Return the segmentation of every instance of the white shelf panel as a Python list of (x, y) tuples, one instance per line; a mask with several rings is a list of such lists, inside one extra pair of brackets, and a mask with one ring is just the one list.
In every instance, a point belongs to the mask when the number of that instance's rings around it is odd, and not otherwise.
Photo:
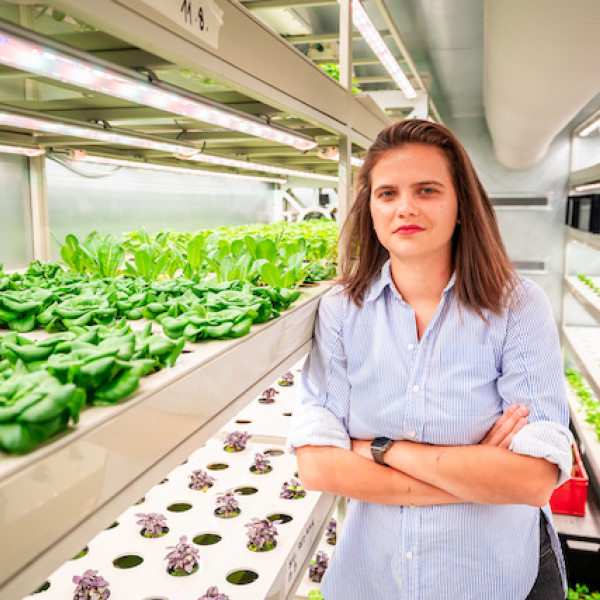
[[(49, 590), (30, 596), (31, 600), (63, 600), (71, 597), (75, 588), (72, 578), (88, 569), (97, 570), (110, 584), (111, 598), (167, 598), (192, 600), (200, 596), (211, 586), (215, 585), (233, 599), (242, 597), (246, 600), (283, 600), (294, 593), (299, 581), (299, 572), (294, 569), (295, 563), (300, 565), (309, 560), (333, 509), (336, 499), (334, 495), (310, 492), (301, 500), (284, 500), (279, 498), (280, 486), (292, 477), (297, 468), (296, 458), (287, 454), (271, 457), (272, 472), (258, 476), (249, 471), (255, 453), (271, 449), (284, 450), (278, 445), (249, 443), (244, 451), (237, 453), (226, 452), (220, 440), (213, 439), (168, 475), (165, 484), (154, 486), (146, 495), (143, 503), (131, 507), (117, 518), (118, 526), (102, 532), (87, 544), (89, 552), (81, 558), (68, 561), (46, 579), (50, 582)], [(197, 572), (187, 577), (172, 577), (166, 571), (166, 547), (175, 545), (184, 534), (190, 544), (197, 535), (205, 533), (218, 534), (222, 539), (210, 546), (197, 546), (200, 556), (200, 566)], [(294, 518), (288, 523), (276, 525), (278, 532), (277, 547), (270, 552), (258, 553), (248, 550), (245, 524), (254, 517), (264, 518), (272, 514), (286, 514)], [(241, 487), (255, 487), (256, 493), (237, 497), (242, 514), (230, 519), (214, 517), (215, 499), (220, 492)], [(147, 539), (140, 535), (136, 513), (159, 512), (166, 516), (169, 532), (161, 538)], [(207, 492), (188, 489), (189, 475), (194, 469), (203, 469), (215, 462), (228, 464), (227, 470), (209, 471), (217, 480)], [(240, 569), (248, 569), (258, 574), (258, 579), (244, 587), (226, 582), (227, 574)], [(113, 567), (113, 560), (126, 554), (141, 556), (145, 561), (137, 567), (124, 570)], [(184, 512), (170, 512), (166, 508), (174, 503), (188, 503), (192, 507)]]
[[(578, 327), (567, 327), (563, 329), (564, 339), (583, 376), (584, 376), (597, 398), (600, 398), (600, 328)], [(589, 476), (595, 478), (600, 484), (600, 442), (593, 427), (585, 421), (585, 413), (577, 396), (572, 393), (567, 383), (570, 416), (574, 428), (581, 442), (580, 446), (582, 453), (586, 456), (590, 469)]]
[(117, 515), (143, 495), (147, 489), (185, 459), (278, 376), (302, 357), (310, 348), (314, 318), (319, 300), (329, 287), (325, 285), (307, 290), (298, 304), (273, 321), (255, 326), (245, 338), (189, 345), (195, 351), (181, 356), (176, 366), (146, 377), (130, 401), (114, 407), (93, 408), (83, 411), (79, 425), (60, 438), (23, 457), (1, 456), (0, 463), (0, 526), (4, 541), (0, 546), (0, 597), (7, 600), (24, 596), (31, 591), (32, 581), (40, 581), (110, 523)]
[(236, 430), (244, 431), (252, 435), (255, 441), (271, 441), (275, 443), (285, 443), (291, 423), (291, 418), (294, 408), (299, 387), (298, 382), (305, 356), (289, 369), (295, 377), (294, 385), (285, 387), (278, 384), (276, 378), (268, 387), (274, 387), (278, 393), (275, 397), (275, 402), (271, 404), (263, 404), (258, 401), (260, 394), (222, 428), (221, 436)]
[[(600, 297), (584, 283), (575, 276), (565, 277), (567, 288), (575, 299), (585, 308), (586, 312), (600, 324)], [(600, 285), (600, 277), (589, 277), (596, 285)]]
[(595, 234), (584, 231), (568, 226), (566, 228), (567, 233), (566, 242), (572, 241), (579, 242), (587, 245), (596, 250), (600, 250), (600, 234)]

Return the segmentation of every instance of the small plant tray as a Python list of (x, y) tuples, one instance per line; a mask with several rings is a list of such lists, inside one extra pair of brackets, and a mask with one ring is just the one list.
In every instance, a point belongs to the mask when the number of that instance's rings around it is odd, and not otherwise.
[[(297, 466), (296, 457), (283, 453), (272, 453), (273, 471), (263, 476), (252, 475), (248, 468), (257, 452), (284, 450), (282, 446), (249, 443), (244, 451), (233, 453), (224, 452), (221, 440), (211, 439), (184, 463), (171, 472), (164, 481), (147, 492), (142, 503), (132, 506), (116, 519), (117, 525), (102, 532), (89, 542), (87, 554), (64, 564), (46, 580), (51, 584), (47, 590), (27, 597), (27, 600), (64, 600), (72, 597), (74, 575), (81, 575), (88, 569), (97, 570), (109, 583), (111, 597), (144, 600), (159, 598), (183, 598), (195, 600), (211, 586), (218, 586), (219, 591), (232, 597), (247, 600), (286, 600), (294, 591), (305, 571), (304, 566), (316, 551), (316, 544), (328, 522), (337, 497), (310, 491), (304, 499), (291, 501), (278, 498), (282, 483), (294, 476)], [(168, 574), (164, 558), (182, 535), (199, 550), (199, 568), (189, 576), (177, 577)], [(277, 547), (268, 552), (253, 552), (247, 548), (246, 525), (253, 517), (283, 520), (278, 526)], [(141, 536), (136, 513), (164, 513), (169, 529), (168, 533), (160, 538), (151, 539)], [(216, 496), (229, 489), (245, 491), (237, 497), (242, 513), (235, 518), (221, 519), (214, 516)], [(205, 491), (189, 489), (189, 475), (196, 469), (206, 470), (217, 479), (212, 487)], [(226, 579), (235, 571), (252, 571), (259, 577), (244, 585), (237, 585)], [(209, 467), (219, 464), (229, 467), (215, 470)], [(116, 568), (115, 561), (124, 561), (125, 567)], [(34, 583), (39, 587), (44, 581)]]
[(571, 478), (558, 488), (554, 492), (550, 500), (551, 509), (553, 513), (577, 516), (585, 516), (585, 510), (587, 495), (587, 490), (589, 483), (589, 478), (584, 466), (577, 444), (572, 445), (574, 461)]

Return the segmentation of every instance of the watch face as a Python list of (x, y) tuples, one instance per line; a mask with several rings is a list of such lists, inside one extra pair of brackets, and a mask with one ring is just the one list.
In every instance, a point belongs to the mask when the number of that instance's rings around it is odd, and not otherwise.
[(389, 438), (385, 437), (378, 437), (373, 440), (372, 444), (372, 448), (377, 449), (383, 449), (390, 445), (391, 440)]

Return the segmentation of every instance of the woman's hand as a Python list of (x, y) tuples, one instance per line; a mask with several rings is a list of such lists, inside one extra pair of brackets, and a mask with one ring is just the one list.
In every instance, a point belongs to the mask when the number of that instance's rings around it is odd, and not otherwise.
[(479, 444), (484, 445), (496, 446), (502, 448), (508, 448), (510, 445), (515, 434), (525, 427), (529, 423), (525, 417), (529, 414), (529, 409), (525, 406), (520, 407), (516, 404), (512, 404), (506, 411), (496, 422)]

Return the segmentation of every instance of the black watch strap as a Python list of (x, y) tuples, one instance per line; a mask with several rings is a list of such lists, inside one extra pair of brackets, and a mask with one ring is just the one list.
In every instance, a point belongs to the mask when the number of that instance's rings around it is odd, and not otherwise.
[(393, 442), (390, 438), (384, 437), (379, 437), (374, 439), (371, 445), (371, 452), (375, 462), (385, 466), (389, 466), (385, 462), (383, 458), (384, 453), (389, 449)]

